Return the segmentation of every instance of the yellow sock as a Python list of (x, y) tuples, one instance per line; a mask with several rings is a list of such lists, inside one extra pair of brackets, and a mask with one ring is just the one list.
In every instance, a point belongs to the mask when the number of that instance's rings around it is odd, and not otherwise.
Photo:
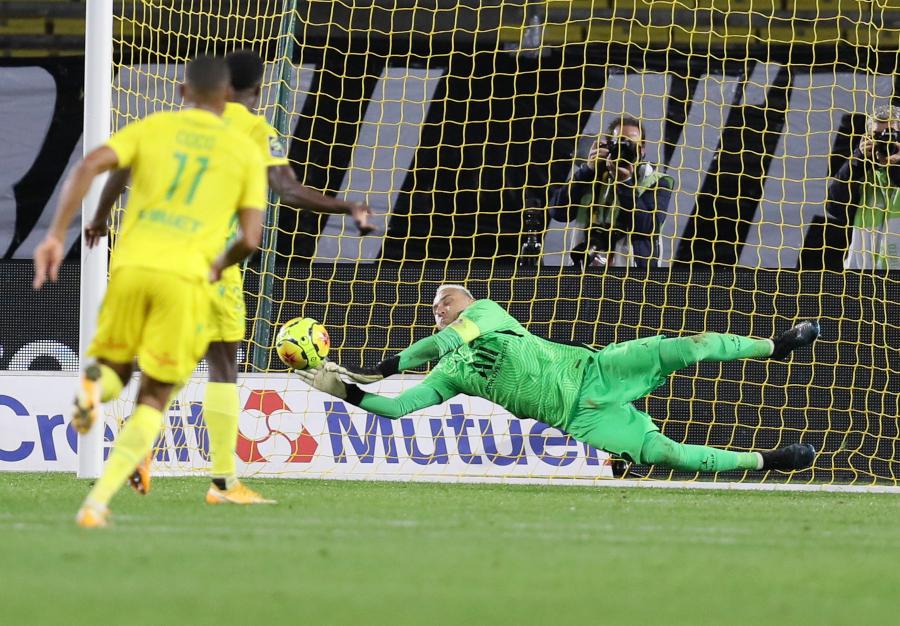
[(124, 386), (119, 376), (113, 369), (106, 365), (102, 364), (98, 364), (101, 371), (100, 385), (101, 389), (101, 401), (105, 403), (118, 397), (121, 393)]
[(127, 477), (131, 475), (139, 461), (143, 460), (151, 448), (161, 429), (162, 423), (162, 414), (159, 410), (143, 404), (139, 404), (118, 435), (114, 448), (107, 462), (102, 475), (88, 495), (88, 499), (105, 506), (123, 484)]
[[(172, 405), (177, 398), (177, 394), (178, 394), (182, 387), (183, 386), (176, 386), (170, 395), (162, 412), (163, 417), (162, 418), (164, 424), (167, 418), (166, 415), (170, 408), (171, 409)], [(151, 443), (151, 447), (148, 453), (152, 455), (156, 450)], [(156, 439), (154, 439), (155, 444)]]
[(211, 474), (213, 478), (224, 478), (230, 488), (236, 476), (235, 456), (240, 406), (237, 385), (232, 383), (207, 383), (203, 403), (203, 413), (208, 433), (212, 465)]

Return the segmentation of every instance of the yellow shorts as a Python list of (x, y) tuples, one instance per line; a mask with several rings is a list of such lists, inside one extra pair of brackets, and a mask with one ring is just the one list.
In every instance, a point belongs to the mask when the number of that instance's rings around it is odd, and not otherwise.
[(208, 342), (207, 325), (209, 292), (205, 284), (191, 281), (170, 273), (142, 267), (120, 267), (112, 274), (100, 312), (97, 331), (88, 351), (89, 355), (117, 363), (129, 363), (137, 356), (139, 368), (149, 376), (161, 382), (180, 384), (187, 380), (206, 351)]
[(238, 266), (231, 266), (224, 271), (220, 281), (210, 285), (209, 342), (239, 342), (245, 338), (246, 317), (242, 275)]

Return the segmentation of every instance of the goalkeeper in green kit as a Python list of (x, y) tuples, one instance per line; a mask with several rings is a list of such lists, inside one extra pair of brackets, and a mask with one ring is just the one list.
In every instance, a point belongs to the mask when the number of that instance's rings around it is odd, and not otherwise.
[[(726, 361), (748, 358), (784, 359), (795, 349), (813, 344), (820, 331), (816, 321), (803, 321), (774, 339), (753, 339), (729, 334), (709, 333), (673, 338), (658, 336), (609, 345), (600, 350), (556, 343), (534, 336), (492, 300), (475, 300), (465, 286), (443, 285), (437, 289), (433, 309), (439, 333), (421, 340), (371, 369), (350, 369), (329, 361), (319, 368), (295, 372), (309, 385), (377, 415), (396, 419), (418, 410), (443, 403), (459, 393), (485, 398), (501, 406), (517, 417), (534, 419), (566, 432), (577, 440), (637, 463), (661, 465), (680, 470), (715, 472), (731, 470), (798, 470), (812, 465), (816, 450), (809, 444), (796, 443), (780, 449), (764, 452), (738, 452), (676, 442), (662, 435), (650, 416), (631, 404), (660, 386), (672, 372), (702, 361)], [(366, 392), (355, 385), (371, 383), (391, 375), (435, 360), (439, 361), (421, 383), (392, 398)]]

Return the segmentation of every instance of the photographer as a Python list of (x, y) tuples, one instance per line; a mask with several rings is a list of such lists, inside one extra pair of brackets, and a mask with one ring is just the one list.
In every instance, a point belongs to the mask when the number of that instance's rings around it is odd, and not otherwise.
[(552, 219), (563, 222), (577, 221), (585, 230), (587, 237), (570, 252), (573, 262), (580, 267), (631, 266), (641, 267), (656, 266), (659, 252), (657, 240), (672, 193), (673, 179), (644, 161), (643, 127), (638, 119), (623, 115), (610, 124), (604, 137), (599, 137), (590, 150), (587, 161), (577, 168), (569, 181), (551, 187), (549, 204)]
[(851, 157), (838, 171), (828, 190), (826, 216), (829, 224), (840, 227), (852, 226), (850, 242), (844, 261), (844, 269), (883, 269), (900, 268), (900, 107), (886, 106), (878, 109), (867, 121), (865, 135)]

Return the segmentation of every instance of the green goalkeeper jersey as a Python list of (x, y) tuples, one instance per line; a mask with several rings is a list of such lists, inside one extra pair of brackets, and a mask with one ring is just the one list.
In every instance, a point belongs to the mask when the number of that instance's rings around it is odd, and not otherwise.
[(492, 300), (478, 300), (466, 308), (459, 316), (477, 326), (477, 336), (443, 356), (422, 384), (430, 387), (445, 401), (460, 393), (485, 398), (503, 407), (519, 418), (531, 418), (559, 428), (566, 428), (578, 398), (585, 365), (592, 351), (587, 348), (554, 343), (532, 335), (513, 317)]

